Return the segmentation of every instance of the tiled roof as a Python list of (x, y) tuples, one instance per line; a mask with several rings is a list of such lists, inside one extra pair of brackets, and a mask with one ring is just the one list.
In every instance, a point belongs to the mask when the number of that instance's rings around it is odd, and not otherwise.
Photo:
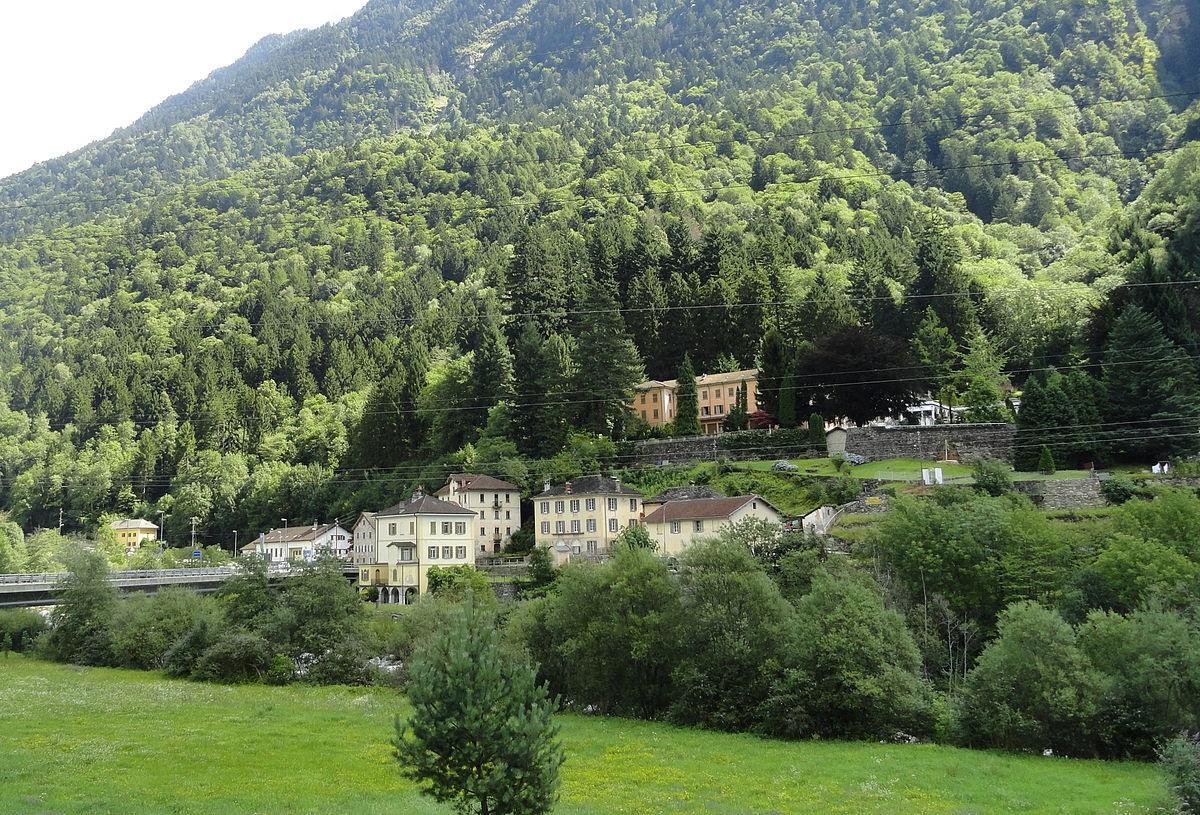
[(440, 496), (449, 493), (450, 482), (458, 482), (460, 490), (471, 490), (478, 491), (482, 490), (495, 491), (519, 491), (519, 487), (506, 481), (484, 474), (460, 473), (462, 474), (452, 474), (445, 485), (437, 491), (436, 495)]
[(618, 479), (597, 475), (577, 477), (561, 484), (551, 485), (535, 497), (546, 497), (570, 495), (641, 495), (638, 491), (622, 485)]
[(113, 522), (110, 526), (113, 530), (134, 529), (158, 529), (157, 525), (147, 520), (138, 518), (140, 519), (128, 519)]
[(664, 504), (670, 501), (722, 498), (727, 496), (714, 488), (704, 485), (689, 485), (679, 487), (669, 488), (650, 498), (645, 499), (646, 504)]
[(339, 527), (335, 522), (316, 526), (289, 527), (274, 529), (262, 534), (264, 542), (285, 543), (307, 542), (315, 540), (331, 530)]
[(421, 494), (408, 501), (378, 512), (376, 516), (421, 515), (475, 515), (475, 511), (463, 507), (455, 503), (442, 500), (432, 496)]
[(364, 511), (360, 512), (359, 516), (354, 525), (355, 527), (363, 520), (367, 521), (369, 525), (372, 529), (376, 528), (376, 513)]
[(761, 501), (771, 505), (759, 496), (750, 495), (725, 498), (716, 498), (670, 501), (645, 517), (644, 521), (646, 525), (673, 521), (711, 519), (716, 518), (727, 518), (752, 501)]
[[(709, 374), (697, 374), (696, 379), (697, 387), (715, 385), (740, 383), (751, 378), (756, 380), (759, 373), (758, 369), (746, 369), (738, 371)], [(660, 387), (665, 387), (676, 390), (678, 386), (678, 380), (672, 379), (663, 381), (651, 380), (641, 383), (635, 387), (635, 391)]]

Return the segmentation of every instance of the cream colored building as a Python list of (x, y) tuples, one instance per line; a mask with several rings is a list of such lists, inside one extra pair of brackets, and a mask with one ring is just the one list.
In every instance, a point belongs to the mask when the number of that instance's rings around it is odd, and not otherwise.
[(534, 497), (536, 543), (550, 551), (556, 564), (566, 563), (573, 556), (600, 558), (609, 554), (613, 543), (620, 533), (630, 525), (640, 523), (642, 512), (642, 500), (639, 492), (621, 484), (618, 479), (595, 475), (581, 477), (553, 486), (547, 483), (543, 492)]
[(678, 556), (696, 539), (714, 536), (730, 525), (748, 518), (757, 518), (781, 525), (784, 516), (761, 496), (751, 495), (738, 497), (668, 501), (646, 516), (644, 522), (650, 538), (658, 544), (658, 554), (665, 556)]
[(159, 527), (155, 524), (147, 520), (138, 518), (115, 521), (109, 526), (113, 531), (117, 541), (123, 546), (126, 556), (130, 556), (136, 552), (146, 540), (157, 540)]
[(487, 475), (463, 473), (451, 475), (444, 486), (435, 493), (437, 497), (472, 510), (477, 516), (472, 525), (475, 541), (475, 550), (479, 555), (499, 553), (521, 526), (520, 488), (510, 483)]
[[(738, 388), (745, 385), (747, 394), (746, 411), (748, 415), (756, 412), (759, 408), (757, 400), (757, 368), (733, 372), (712, 374), (701, 374), (696, 377), (698, 414), (702, 432), (708, 436), (723, 432), (722, 423), (736, 404)], [(678, 411), (677, 397), (678, 381), (674, 380), (663, 381), (649, 380), (636, 386), (634, 396), (630, 406), (634, 413), (653, 427), (660, 427), (674, 420)]]
[(376, 531), (370, 563), (359, 564), (359, 586), (378, 588), (380, 603), (411, 603), (427, 592), (429, 568), (471, 565), (475, 564), (475, 539), (472, 529), (474, 512), (462, 506), (417, 492), (409, 501), (378, 512), (375, 518)]
[(370, 512), (361, 512), (352, 530), (352, 545), (351, 550), (352, 562), (357, 565), (373, 563), (375, 558), (376, 513)]

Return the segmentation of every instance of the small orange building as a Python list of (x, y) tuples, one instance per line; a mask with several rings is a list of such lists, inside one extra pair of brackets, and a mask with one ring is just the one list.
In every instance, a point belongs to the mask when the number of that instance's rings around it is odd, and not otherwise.
[[(758, 410), (757, 393), (757, 368), (733, 372), (701, 375), (696, 376), (698, 414), (702, 432), (707, 435), (721, 433), (723, 421), (735, 406), (738, 388), (745, 385), (747, 394), (746, 414), (751, 414)], [(631, 406), (632, 410), (651, 427), (660, 427), (674, 420), (677, 413), (677, 380), (660, 381), (649, 380), (636, 386)]]

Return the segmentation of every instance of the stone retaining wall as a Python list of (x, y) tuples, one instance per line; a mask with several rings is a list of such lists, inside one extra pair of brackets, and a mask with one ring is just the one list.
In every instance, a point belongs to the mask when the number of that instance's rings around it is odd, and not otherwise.
[(1104, 506), (1106, 502), (1100, 491), (1100, 480), (1094, 477), (1075, 479), (1054, 479), (1050, 480), (1015, 482), (1014, 489), (1027, 495), (1041, 508), (1047, 510), (1076, 509)]
[[(756, 430), (718, 435), (645, 440), (634, 443), (633, 457), (630, 463), (655, 465), (665, 462), (679, 464), (718, 460), (736, 461), (820, 457), (825, 456), (825, 451), (809, 447), (781, 446), (781, 442), (770, 431)], [(722, 445), (719, 440), (731, 437), (752, 439), (755, 443), (753, 447), (746, 449), (732, 449)]]
[(968, 464), (984, 457), (1011, 460), (1015, 429), (1012, 424), (974, 424), (851, 428), (846, 431), (846, 452), (860, 455), (869, 460), (908, 458), (927, 460), (951, 458)]

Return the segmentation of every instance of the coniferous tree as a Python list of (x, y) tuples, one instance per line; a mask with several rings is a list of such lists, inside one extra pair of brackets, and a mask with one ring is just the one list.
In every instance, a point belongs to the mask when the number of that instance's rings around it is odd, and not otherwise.
[(482, 328), (480, 344), (474, 349), (470, 371), (470, 392), (468, 410), (462, 412), (462, 418), (480, 429), (486, 423), (488, 411), (500, 401), (510, 399), (514, 392), (513, 358), (495, 317), (490, 317)]
[(414, 657), (407, 694), (413, 710), (407, 720), (396, 720), (395, 754), (405, 775), (419, 784), (423, 792), (439, 802), (453, 802), (459, 811), (490, 815), (539, 815), (550, 812), (558, 798), (558, 773), (564, 757), (553, 718), (554, 704), (531, 666), (515, 661), (502, 646), (493, 621), (470, 600), (445, 629)]
[(966, 409), (965, 419), (970, 422), (1010, 422), (1012, 417), (1004, 401), (1004, 393), (1002, 389), (1004, 357), (996, 351), (994, 345), (983, 332), (978, 330), (969, 337), (966, 353), (962, 356), (962, 370), (957, 374), (959, 400)]
[(1046, 374), (1038, 373), (1031, 376), (1025, 384), (1017, 417), (1017, 429), (1014, 439), (1014, 463), (1017, 470), (1032, 471), (1038, 468), (1040, 451), (1044, 445), (1057, 450), (1069, 450), (1073, 446), (1072, 433), (1077, 422), (1074, 409), (1061, 386), (1062, 376), (1053, 371)]
[(677, 375), (676, 400), (676, 409), (674, 421), (675, 431), (679, 436), (692, 436), (699, 435), (701, 431), (699, 419), (696, 378), (694, 369), (689, 355), (685, 354)]
[(762, 339), (761, 364), (759, 368), (757, 398), (759, 406), (778, 421), (780, 410), (780, 400), (783, 384), (790, 371), (790, 357), (786, 349), (782, 335), (777, 329), (771, 328)]
[(575, 390), (581, 401), (580, 417), (582, 425), (597, 433), (610, 436), (622, 430), (634, 387), (644, 378), (642, 362), (627, 332), (618, 305), (611, 295), (597, 284), (586, 287), (577, 317), (577, 370)]
[(1159, 320), (1135, 304), (1124, 308), (1111, 327), (1103, 356), (1103, 381), (1107, 396), (1105, 413), (1106, 431), (1104, 435), (1111, 442), (1114, 452), (1125, 459), (1144, 461), (1187, 454), (1196, 450), (1200, 443), (1197, 434), (1200, 394), (1194, 362), (1168, 339)]
[(924, 317), (917, 327), (912, 340), (913, 353), (919, 365), (924, 384), (935, 397), (949, 408), (948, 420), (953, 422), (953, 407), (958, 400), (956, 384), (952, 378), (959, 361), (958, 346), (949, 330), (943, 325), (932, 305), (926, 309)]
[(367, 400), (362, 417), (355, 432), (353, 447), (355, 460), (361, 466), (371, 468), (388, 467), (413, 458), (421, 449), (425, 442), (427, 415), (420, 409), (419, 400), (428, 368), (427, 358), (420, 347), (414, 343), (410, 355), (374, 388)]
[(815, 449), (820, 450), (825, 448), (826, 444), (826, 438), (825, 421), (821, 414), (815, 412), (809, 415), (808, 424), (808, 433), (809, 445)]
[(721, 424), (724, 430), (730, 432), (745, 430), (748, 422), (748, 398), (746, 385), (738, 385), (735, 396), (735, 403)]
[(969, 292), (969, 281), (961, 268), (961, 249), (956, 238), (951, 235), (945, 220), (935, 213), (927, 218), (917, 238), (915, 261), (918, 274), (906, 294), (914, 326), (927, 309), (933, 309), (942, 325), (948, 329), (957, 343), (961, 343), (977, 325), (975, 307)]

